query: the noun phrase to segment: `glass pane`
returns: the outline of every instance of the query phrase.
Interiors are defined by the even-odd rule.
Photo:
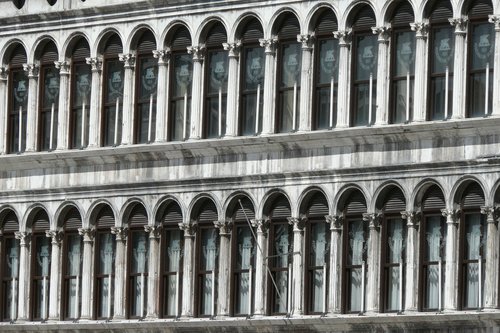
[[[76,234],[74,235],[69,235],[67,238],[68,245],[67,264],[67,275],[74,276],[80,276],[81,267],[82,253],[82,248],[81,237]]]
[[[167,233],[167,239],[166,237],[167,245],[167,260],[168,264],[167,265],[166,270],[170,272],[178,272],[180,267],[180,262],[182,254],[182,235],[180,230],[169,230]]]
[[[50,272],[51,252],[51,243],[49,238],[44,235],[35,236],[36,245],[36,249],[35,276],[49,276]]]
[[[283,45],[282,52],[282,70],[281,81],[280,83],[281,87],[294,87],[294,85],[299,86],[300,84],[301,58],[301,44],[297,43],[288,43]]]
[[[414,82],[413,78],[407,76],[405,79],[399,80],[393,82],[393,103],[394,107],[392,123],[403,123],[412,119],[413,109],[413,100]]]
[[[255,48],[245,48],[245,77],[244,86],[245,90],[258,90],[259,84],[262,89],[264,81],[265,64],[264,53],[264,49],[260,47]]]
[[[87,111],[89,105],[91,94],[92,83],[91,68],[88,64],[76,64],[74,70],[74,80],[73,103],[73,108],[80,107],[84,104],[87,106]]]
[[[446,78],[443,76],[431,78],[431,89],[432,93],[431,97],[431,120],[441,120],[445,118],[445,109],[446,91],[448,91],[448,109],[447,116],[450,117],[451,113],[453,90],[453,77],[450,76],[448,79],[448,86],[446,86]]]
[[[273,313],[287,313],[287,309],[288,305],[287,301],[288,297],[288,270],[283,271],[275,272],[275,279],[277,287],[277,291],[275,288],[272,288],[274,296],[274,302]]]
[[[174,68],[175,78],[173,88],[173,97],[183,97],[186,95],[191,96],[192,72],[192,56],[188,54],[175,54],[173,59],[174,61]]]
[[[151,99],[146,103],[141,104],[138,106],[137,119],[137,143],[144,143],[154,141],[155,137],[156,125],[156,101],[154,96],[150,95]]]
[[[148,267],[148,261],[149,245],[148,238],[146,233],[142,231],[133,231],[131,237],[132,235],[132,246],[131,269],[131,274],[143,273],[147,273]]]
[[[439,216],[430,216],[426,218],[426,241],[425,243],[426,249],[425,253],[427,258],[423,258],[427,261],[435,262],[440,260],[442,251],[443,251],[446,234],[446,229],[442,227],[442,218]]]
[[[263,85],[265,66],[264,53],[264,49],[259,47],[260,48],[245,48],[245,66],[243,91],[244,95],[242,97],[243,101],[242,106],[243,108],[241,114],[241,135],[250,135],[260,132],[263,107]],[[259,123],[256,127],[256,118],[258,118]]]
[[[387,235],[388,239],[387,248],[387,263],[398,263],[404,261],[404,248],[406,244],[406,236],[403,219],[388,219],[387,222]]]
[[[171,132],[170,136],[172,141],[180,141],[184,139],[189,137],[190,121],[190,114],[191,100],[186,94],[183,99],[172,102],[173,110],[171,121]]]
[[[357,36],[357,43],[356,66],[356,81],[363,80],[369,80],[371,74],[374,80],[376,80],[377,72],[377,58],[378,54],[377,37],[376,35],[367,35],[365,36]]]
[[[101,233],[99,239],[99,247],[100,251],[99,256],[99,269],[98,273],[106,275],[114,273],[115,248],[114,235],[107,233]]]
[[[143,100],[145,99],[149,100],[149,97],[156,94],[157,82],[157,73],[158,69],[157,62],[152,56],[150,57],[140,57],[140,82],[139,99]]]
[[[297,117],[299,110],[299,93],[300,93],[298,88],[294,88],[289,90],[283,91],[280,97],[281,98],[280,103],[281,107],[280,114],[280,121],[279,126],[280,132],[289,132],[293,130],[293,116]],[[293,111],[295,107],[295,112]]]
[[[34,319],[44,319],[48,317],[48,313],[49,278],[45,277],[41,280],[35,280],[34,285],[34,303],[32,304],[33,314]]]
[[[468,111],[470,117],[481,117],[491,113],[492,109],[493,99],[493,79],[492,81],[493,71],[488,68],[488,73],[484,72],[472,73],[469,77],[469,107]],[[486,110],[486,94],[488,94],[488,107]],[[488,86],[486,85],[488,80]]]
[[[325,273],[322,268],[318,269],[312,271],[312,298],[311,311],[319,313],[320,312],[325,312],[324,306],[323,306],[326,296],[324,288],[325,278]]]
[[[104,139],[104,146],[110,146],[121,143],[122,127],[122,104],[119,99],[117,105],[110,106],[105,108],[105,116],[104,120],[105,124]],[[116,118],[118,115],[118,119]]]
[[[218,92],[227,93],[228,67],[228,55],[227,51],[216,51],[209,53],[209,93],[220,93]]]
[[[77,280],[78,279],[75,278],[67,280],[67,284],[68,290],[67,288],[68,297],[67,302],[66,317],[71,318],[78,318],[77,308],[78,310],[79,306],[80,305],[76,302],[80,303],[80,296],[79,285],[77,288]],[[78,293],[78,298],[77,295],[77,291]]]
[[[106,103],[115,103],[118,99],[121,101],[123,100],[124,78],[124,69],[123,65],[120,61],[116,60],[110,60],[106,62],[107,76],[107,93],[105,99]]]
[[[396,59],[394,72],[394,76],[406,76],[407,74],[414,75],[415,57],[415,33],[412,31],[406,31],[404,32],[399,32],[395,34],[396,42]]]
[[[373,118],[373,112],[375,111],[376,95],[376,83],[373,81],[372,86],[371,102],[370,99],[370,83],[357,84],[354,91],[355,97],[355,103],[356,107],[355,112],[355,118],[353,121],[355,126],[359,126],[368,125],[369,121],[370,101],[372,104],[372,120]]]
[[[286,224],[276,224],[274,228],[274,245],[273,243],[274,251],[273,255],[277,256],[274,259],[274,268],[287,268],[289,263],[289,253],[291,249],[291,243],[289,231],[289,226]]]
[[[237,227],[237,241],[238,253],[236,265],[236,269],[249,269],[252,265],[254,249],[253,238],[251,231],[249,227]]]
[[[170,316],[176,316],[178,315],[177,310],[177,297],[176,293],[177,287],[176,287],[178,276],[179,275],[169,275],[166,277],[165,286],[164,285],[165,290],[166,310],[165,315]]]
[[[494,28],[493,24],[489,23],[483,23],[485,24],[473,25],[472,30],[472,69],[475,70],[484,69],[488,67],[492,68],[493,66],[494,47],[495,41],[494,32]]]
[[[202,229],[201,242],[201,270],[206,271],[211,271],[216,269],[217,267],[218,254],[219,250],[218,237],[217,238],[218,233],[217,229],[213,228],[208,229]]]
[[[361,265],[363,261],[364,253],[366,250],[365,237],[364,224],[362,220],[355,220],[353,221],[349,221],[348,242],[349,249],[348,256],[348,265]]]
[[[400,306],[400,288],[401,270],[399,266],[394,267],[389,267],[386,272],[387,274],[387,311],[394,311],[399,310]]]
[[[113,304],[114,299],[112,291],[112,277],[106,277],[99,280],[99,295],[98,306],[99,310],[98,313],[98,317],[111,317],[113,309],[112,310]]]
[[[432,72],[435,73],[444,73],[447,67],[450,73],[453,72],[453,63],[455,42],[454,37],[454,30],[450,25],[445,27],[439,28],[433,30],[434,33],[433,38],[434,47],[433,51]]]
[[[337,82],[338,72],[338,39],[319,40],[319,78],[318,83],[322,84],[326,84],[332,81]]]
[[[348,312],[356,312],[361,311],[362,305],[361,306],[362,298],[362,270],[363,269],[359,268],[349,270],[348,281],[349,292],[348,297]]]
[[[337,103],[337,86],[335,83],[332,87],[330,83],[330,87],[318,88],[316,94],[317,94],[316,99],[316,129],[324,129],[334,127],[336,123]],[[331,121],[331,127],[330,124],[330,118],[332,118]]]
[[[425,295],[426,303],[424,307],[428,309],[439,309],[439,274],[440,274],[438,265],[428,265],[426,272],[426,284],[425,289],[426,287]],[[442,266],[442,270],[445,268]]]
[[[465,238],[465,260],[478,260],[481,254],[483,238],[482,234],[481,215],[479,214],[466,214],[465,217],[465,230],[466,233]]]
[[[208,107],[206,118],[207,116],[207,137],[212,138],[222,136],[225,134],[226,122],[226,96],[221,92],[213,97],[207,99],[207,109]],[[220,133],[219,132],[219,127],[221,128]],[[220,118],[220,123],[218,122]]]
[[[205,274],[207,275],[203,275],[201,280],[202,288],[200,312],[201,315],[211,315],[213,307],[214,307],[212,299],[212,289],[213,287],[212,274]]]
[[[10,152],[14,153],[25,150],[26,144],[27,109],[28,91],[28,78],[23,70],[22,70],[12,72],[12,85],[13,85],[11,102],[12,100],[13,107],[10,111],[9,121],[10,121],[9,127],[10,135],[9,133],[10,148]],[[19,136],[21,136],[21,147],[19,147]]]
[[[131,302],[130,317],[141,317],[144,315],[145,307],[145,303],[147,299],[147,278],[144,274],[139,276],[135,276],[131,278],[131,287],[130,285],[132,296]]]
[[[13,85],[12,94],[13,94],[12,99],[15,113],[17,112],[21,106],[24,112],[27,106],[28,92],[28,78],[26,74],[23,70],[12,71],[12,80]]]
[[[59,74],[55,67],[51,67],[43,66],[44,74],[44,89],[43,108],[50,108],[54,103],[54,107],[57,107],[59,100]]]
[[[19,240],[10,237],[5,239],[5,256],[4,273],[4,277],[17,278],[19,273]]]
[[[235,314],[250,314],[249,308],[250,304],[249,305],[250,297],[249,299],[250,277],[250,273],[242,273],[236,275],[235,287],[236,289],[236,295]]]
[[[311,223],[311,235],[310,266],[322,266],[328,261],[329,257],[330,243],[329,245],[330,236],[329,238],[330,233],[329,226],[325,223]]]

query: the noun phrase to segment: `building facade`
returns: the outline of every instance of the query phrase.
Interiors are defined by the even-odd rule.
[[[0,292],[0,331],[262,332],[405,331],[496,331],[500,325],[499,295],[500,115],[500,3],[495,0],[335,1],[297,0],[263,1],[220,0],[148,1],[110,0],[6,0],[0,1]]]

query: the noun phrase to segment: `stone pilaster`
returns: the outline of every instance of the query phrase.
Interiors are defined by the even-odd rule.
[[[420,122],[425,121],[427,116],[426,111],[427,107],[426,103],[427,89],[427,72],[428,68],[427,63],[427,41],[429,25],[428,22],[416,22],[410,24],[412,30],[416,32],[416,47],[415,68],[414,83],[415,87],[414,94],[414,102],[413,121]]]
[[[153,51],[153,56],[158,59],[158,75],[157,96],[156,111],[157,109],[156,120],[156,129],[155,142],[163,142],[167,141],[168,133],[168,117],[167,119],[169,101],[168,103],[169,79],[168,77],[170,57],[170,49],[163,50],[157,50]]]
[[[49,287],[50,285],[49,296],[49,310],[48,315],[50,320],[58,320],[60,316],[59,312],[60,308],[60,298],[61,300],[60,290],[62,290],[60,283],[61,269],[62,266],[60,260],[61,248],[62,232],[57,230],[46,231],[46,236],[51,238],[51,255],[50,278]]]
[[[202,45],[198,46],[192,46],[187,49],[189,54],[192,54],[193,58],[193,70],[192,93],[191,118],[190,131],[190,139],[200,139],[202,134],[203,105],[203,101],[202,99],[203,95],[202,91],[203,71],[203,63],[205,56],[205,47]]]
[[[377,73],[376,96],[376,108],[374,117],[376,125],[384,125],[388,123],[389,111],[389,63],[390,59],[389,54],[390,26],[372,27],[372,32],[378,36],[378,58]]]
[[[230,312],[229,306],[231,298],[230,290],[231,280],[230,281],[231,271],[231,231],[233,223],[231,220],[220,220],[218,221],[214,221],[214,226],[219,229],[220,241],[220,250],[218,274],[217,278],[218,280],[218,288],[217,293],[218,297],[216,307],[218,316],[229,316]]]
[[[80,314],[80,318],[88,320],[92,318],[92,298],[93,282],[94,278],[93,274],[94,270],[94,264],[92,252],[95,234],[95,229],[87,228],[81,228],[77,230],[83,238],[83,250],[81,284],[81,301],[82,306]]]
[[[4,102],[0,104],[0,118],[5,120],[0,127],[0,154],[2,155],[7,153],[7,129],[8,123],[7,119],[8,109],[7,110],[8,105],[7,100],[8,102],[8,69],[5,67],[0,67],[0,100],[3,100]]]
[[[365,298],[366,302],[366,311],[373,313],[379,311],[380,287],[379,288],[380,266],[380,224],[382,216],[378,213],[363,213],[363,220],[369,223],[368,256],[368,264],[366,296]]]
[[[179,227],[184,233],[184,251],[183,272],[182,295],[182,308],[181,317],[193,317],[194,313],[194,292],[195,288],[194,283],[194,248],[195,236],[197,229],[197,223],[193,221],[190,223],[185,222],[183,223],[179,223]]]
[[[26,232],[16,232],[15,236],[20,242],[20,253],[19,274],[18,297],[18,320],[23,321],[27,321],[29,318],[29,297],[30,275],[30,268],[29,249],[31,237],[31,234]]]
[[[405,286],[403,290],[405,291],[404,302],[404,311],[418,311],[418,283],[419,269],[418,271],[419,263],[419,243],[418,230],[421,216],[419,212],[411,211],[401,211],[402,218],[406,220],[407,224],[407,235],[406,258]]]
[[[325,216],[326,221],[329,225],[331,234],[330,243],[330,251],[329,274],[328,295],[327,312],[335,314],[341,313],[342,279],[342,272],[341,268],[342,262],[342,243],[343,221],[343,217],[339,216]]]
[[[347,30],[343,31],[337,31],[333,33],[335,38],[339,39],[339,75],[338,92],[337,115],[337,128],[344,128],[349,127],[350,121],[350,66],[351,62],[350,55],[350,50],[352,34],[352,30]]]
[[[257,230],[257,249],[261,249],[256,252],[256,266],[255,283],[254,316],[262,316],[266,314],[266,290],[267,272],[266,268],[267,244],[268,229],[270,225],[269,220],[259,219],[251,220],[253,228],[254,226]]]
[[[64,150],[69,148],[69,131],[70,123],[69,125],[70,107],[70,83],[69,79],[70,73],[70,65],[68,61],[56,61],[54,62],[56,69],[60,70],[59,71],[60,79],[58,109],[58,119],[57,121],[58,125],[57,132],[58,130],[57,139],[58,137],[57,143],[56,150]]]
[[[301,71],[300,92],[299,108],[298,131],[310,131],[312,127],[312,85],[314,73],[312,56],[313,52],[314,40],[315,40],[314,35],[297,35],[297,41],[302,44],[302,62],[301,60],[302,67]]]
[[[36,150],[37,128],[37,112],[38,90],[38,82],[39,68],[38,64],[24,64],[23,67],[28,76],[29,85],[28,90],[27,114],[26,125],[26,136],[22,139],[25,140],[26,146],[25,151],[32,152]],[[21,130],[19,135],[23,134]],[[22,151],[21,146],[19,151]]]
[[[126,315],[126,305],[125,300],[127,296],[126,293],[126,279],[127,273],[126,266],[126,246],[128,233],[128,229],[123,227],[111,227],[111,233],[115,235],[116,241],[115,269],[114,294],[114,319],[124,319]]]
[[[277,38],[271,38],[269,39],[259,39],[260,46],[265,48],[265,62],[264,85],[264,99],[262,119],[262,131],[261,133],[265,135],[274,133],[275,129],[275,118],[274,114],[275,104],[275,79],[276,66],[275,62],[276,52]]]
[[[493,79],[493,96],[500,96],[500,15],[489,15],[489,22],[494,24],[495,36],[494,40],[495,40],[494,60]],[[492,115],[499,116],[500,114],[500,98],[493,98]]]
[[[122,136],[121,143],[125,145],[133,143],[134,115],[134,94],[135,72],[134,70],[135,66],[135,54],[119,54],[119,60],[124,63],[124,86],[122,118]]]
[[[149,241],[148,276],[146,306],[146,318],[151,319],[155,319],[159,317],[159,306],[158,301],[160,277],[161,276],[160,267],[160,240],[162,229],[162,225],[156,225],[152,226],[148,225],[144,227],[145,232],[149,234]]]
[[[288,223],[293,226],[293,246],[292,277],[288,277],[292,279],[292,299],[288,300],[289,304],[291,301],[291,306],[288,307],[291,309],[291,315],[301,315],[304,313],[303,288],[304,283],[303,279],[304,273],[304,228],[306,220],[305,218],[292,218],[288,218]]]
[[[232,137],[237,136],[238,132],[238,107],[239,75],[239,59],[241,44],[239,41],[234,43],[224,43],[223,46],[226,51],[228,51],[228,59],[229,63],[228,76],[227,104],[226,113],[226,127],[225,136]]]
[[[441,211],[443,216],[446,217],[447,229],[445,261],[446,259],[445,273],[446,279],[444,295],[444,310],[456,310],[458,305],[458,295],[457,291],[458,283],[458,227],[460,215],[460,211],[455,209],[442,209]]]
[[[449,19],[450,24],[455,27],[455,50],[453,75],[452,114],[452,119],[460,119],[465,118],[465,95],[466,87],[465,83],[466,73],[467,70],[465,53],[466,47],[467,21],[467,17],[461,17]]]
[[[101,74],[103,61],[101,57],[95,57],[93,58],[86,58],[87,64],[91,65],[92,77],[92,84],[89,111],[88,138],[82,142],[82,147],[88,146],[91,147],[97,147],[100,145],[102,132],[99,130],[102,128],[101,123],[100,109],[101,103]]]
[[[498,229],[498,209],[495,207],[487,206],[483,206],[480,213],[486,215],[486,220],[487,224],[486,229],[487,238],[486,241],[485,258],[486,262],[485,269],[485,282],[483,286],[484,290],[484,299],[483,304],[479,306],[490,309],[496,309],[498,306],[498,298],[499,278],[498,273],[499,267],[498,258],[499,254]]]

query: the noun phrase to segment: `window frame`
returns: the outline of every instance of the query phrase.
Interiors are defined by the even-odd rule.
[[[34,321],[41,321],[43,322],[49,318],[50,291],[51,267],[52,263],[51,260],[52,248],[51,243],[46,234],[40,230],[33,230],[30,242],[31,263],[30,276],[30,293],[29,316],[29,320]],[[37,247],[40,239],[46,239],[48,243],[49,253],[49,266],[48,275],[36,275],[36,269]],[[42,280],[42,296],[43,294],[43,283],[45,277],[47,291],[45,296],[45,300],[38,300],[37,295],[38,288],[37,283]],[[45,313],[42,312],[42,309],[35,308],[38,304],[42,305],[45,301]],[[45,314],[46,318],[41,317]],[[40,316],[38,316],[38,311],[40,312]]]
[[[8,86],[9,96],[8,100],[9,109],[7,113],[7,122],[8,120],[7,129],[8,134],[7,137],[7,154],[19,154],[24,152],[26,148],[27,122],[27,106],[22,112],[23,119],[22,120],[22,124],[23,128],[19,132],[19,112],[15,109],[13,97],[14,89],[14,79],[15,73],[22,73],[26,79],[26,107],[29,96],[29,78],[22,65],[14,65],[9,64],[9,73],[8,71],[9,81]],[[22,136],[21,148],[18,146],[19,136]],[[17,142],[15,136],[16,132],[18,133]],[[17,145],[17,151],[14,149]]]
[[[114,313],[114,286],[115,274],[114,265],[112,265],[112,270],[111,274],[106,274],[100,273],[99,267],[100,245],[101,236],[105,234],[110,234],[113,250],[113,256],[116,257],[116,236],[112,234],[110,228],[97,226],[95,230],[93,259],[94,265],[93,283],[94,287],[93,294],[93,320],[107,320],[112,318]],[[100,309],[101,296],[99,291],[101,285],[106,278],[109,278],[111,290],[111,302],[108,300],[110,311],[110,316],[98,316],[100,310],[103,314],[109,310],[107,309]],[[113,258],[114,263],[115,258]]]
[[[182,304],[183,271],[184,265],[184,258],[183,254],[184,250],[184,235],[182,230],[180,230],[178,226],[174,225],[163,224],[161,235],[160,246],[161,251],[160,260],[160,270],[161,278],[159,292],[159,300],[160,298],[159,307],[160,318],[176,318],[180,315],[180,311]],[[169,244],[167,242],[169,232],[178,231],[180,233],[181,251],[179,258],[178,272],[166,270],[167,269],[170,258],[166,253],[168,252],[167,248]],[[182,295],[175,295],[177,308],[176,311],[176,315],[172,316],[168,314],[168,303],[166,295],[167,293],[167,289],[166,285],[168,277],[177,275],[177,279],[176,284],[179,286],[175,289]]]
[[[113,136],[112,144],[109,144],[110,138],[108,138],[108,144],[106,138],[110,131],[108,126],[111,125],[115,127],[115,124],[110,124],[106,121],[109,117],[107,113],[112,111],[113,107],[115,108],[115,112],[114,119],[116,119],[116,101],[113,103],[107,102],[107,99],[109,91],[109,84],[107,75],[110,62],[115,62],[122,63],[119,59],[118,54],[103,54],[103,72],[105,76],[103,81],[102,88],[103,93],[102,104],[102,111],[100,115],[101,119],[101,130],[100,147],[112,147],[120,145],[122,140],[122,133],[123,129],[122,125],[123,117],[123,95],[118,104],[119,109],[119,113],[118,128],[113,128],[113,135],[117,135],[115,133],[116,129],[119,129],[118,133],[116,143]],[[123,78],[124,81],[124,75]]]
[[[78,230],[74,229],[73,230],[64,230],[62,249],[61,281],[61,300],[60,304],[61,306],[60,319],[65,321],[74,320],[72,321],[78,320],[81,314],[81,295],[83,260],[83,239],[79,234]],[[80,245],[80,275],[79,277],[68,274],[68,253],[69,239],[71,236],[75,236],[79,237]],[[80,294],[78,297],[79,302],[77,305],[77,317],[72,317],[67,314],[69,309],[68,304],[69,291],[69,287],[67,284],[73,279],[77,279],[77,282],[79,285],[77,289]]]
[[[45,92],[49,88],[45,86],[46,73],[53,69],[57,76],[60,76],[53,62],[41,62],[39,72],[39,91],[38,108],[37,112],[38,116],[38,120],[36,138],[37,151],[53,151],[57,147],[58,131],[58,100],[53,102],[54,110],[54,121],[53,125],[49,124],[49,129],[46,129],[43,122],[45,114],[48,113],[49,119],[51,119],[51,108],[44,108],[45,96]],[[52,148],[50,145],[50,125],[53,126],[53,142]],[[46,132],[49,132],[49,137],[48,148],[45,148],[45,142],[44,137]],[[57,95],[59,96],[60,90],[60,80],[59,82],[59,90]]]
[[[157,108],[158,82],[158,64],[156,59],[151,51],[140,51],[138,50],[136,55],[135,66],[135,94],[133,110],[134,114],[133,135],[133,144],[146,144],[153,143],[156,138]],[[156,69],[156,82],[153,94],[148,98],[141,98],[141,92],[142,84],[141,86],[142,62],[145,60],[152,60]],[[150,104],[152,100],[151,120],[148,112],[148,124],[151,123],[151,133],[149,133],[149,124],[145,140],[141,140],[141,137],[145,134],[141,132],[142,125],[141,110],[143,106],[151,105]]]
[[[19,285],[19,279],[20,257],[18,257],[17,277],[14,278],[10,277],[6,277],[5,271],[6,273],[5,265],[7,264],[5,259],[6,257],[7,246],[6,245],[8,239],[12,240],[17,243],[18,253],[20,256],[20,241],[16,237],[14,232],[5,232],[2,236],[0,251],[1,258],[0,273],[1,281],[0,296],[1,304],[0,309],[3,309],[0,313],[0,322],[12,322],[17,319],[18,311]],[[6,290],[6,285],[9,284],[16,283],[17,278],[17,284],[15,287],[15,302],[14,313],[16,316],[16,318],[12,318],[12,308],[6,303],[8,302]],[[7,316],[7,312],[11,313]]]
[[[69,126],[68,130],[69,138],[69,149],[83,149],[88,146],[89,138],[89,132],[90,106],[90,102],[91,96],[88,97],[88,104],[86,110],[86,125],[84,129],[86,132],[85,138],[86,140],[86,144],[81,142],[81,132],[80,134],[80,138],[76,137],[78,127],[82,128],[81,117],[78,123],[78,113],[80,109],[83,114],[83,108],[77,107],[74,101],[76,94],[77,87],[76,78],[77,67],[86,66],[90,70],[88,71],[92,77],[91,65],[87,64],[85,58],[82,58],[73,56],[71,60],[71,81],[70,85],[71,87],[70,92],[69,123],[68,121]],[[91,95],[92,88],[91,81],[90,84],[90,93]],[[79,145],[76,144],[80,141]],[[89,79],[91,80],[91,76]]]

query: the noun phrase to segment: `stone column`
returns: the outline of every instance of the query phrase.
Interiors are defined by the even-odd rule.
[[[252,221],[252,226],[257,229],[257,235],[256,264],[254,300],[254,316],[264,316],[266,313],[266,298],[267,264],[266,260],[267,252],[267,240],[269,225],[270,225],[269,220],[257,219]]]
[[[126,290],[127,268],[126,255],[126,245],[128,233],[128,229],[123,227],[111,227],[111,233],[115,235],[116,239],[115,269],[114,294],[114,319],[124,319],[126,316],[126,297],[127,299]]]
[[[134,97],[135,75],[134,69],[135,67],[135,54],[119,54],[119,60],[124,63],[124,88],[122,112],[122,137],[121,144],[127,145],[128,144],[132,144],[134,139],[133,137],[134,125]]]
[[[368,264],[366,296],[365,298],[366,302],[366,311],[370,313],[379,312],[380,288],[379,280],[380,274],[380,224],[381,214],[375,213],[363,213],[363,220],[369,223],[369,228],[368,251],[367,249],[368,256],[367,260]]]
[[[87,228],[81,228],[77,230],[83,238],[83,248],[81,280],[81,301],[82,307],[80,311],[80,318],[89,320],[92,319],[93,305],[93,293],[92,295],[94,277],[93,276],[94,269],[93,260],[93,255],[92,251],[95,234],[95,229]]]
[[[239,41],[234,43],[224,43],[223,46],[226,51],[228,51],[229,64],[228,75],[227,103],[226,114],[226,132],[225,136],[230,137],[238,136],[238,102],[239,80],[239,55],[241,44]]]
[[[486,248],[483,252],[486,260],[485,270],[484,297],[484,302],[482,307],[490,309],[496,309],[498,306],[498,277],[499,265],[498,261],[499,251],[498,235],[497,214],[497,209],[493,207],[485,206],[481,208],[481,214],[485,214],[487,224],[486,231],[487,235],[486,244]]]
[[[231,283],[230,272],[231,274],[231,231],[233,224],[233,222],[229,220],[221,220],[219,221],[214,221],[215,227],[219,229],[220,241],[219,264],[217,277],[218,281],[218,286],[217,293],[218,297],[216,307],[218,316],[230,316],[230,311],[229,306],[231,299],[230,287]]]
[[[419,263],[419,243],[418,230],[420,219],[420,213],[412,211],[401,211],[402,218],[407,221],[407,233],[406,256],[405,286],[404,290],[405,294],[404,299],[404,311],[418,311],[418,283],[419,269],[418,271]]]
[[[157,110],[156,119],[156,142],[163,142],[167,141],[168,121],[168,94],[169,88],[168,75],[170,55],[170,49],[158,50],[153,51],[153,56],[158,59],[158,78],[157,91],[156,112]]]
[[[326,221],[330,226],[331,235],[330,242],[330,252],[329,275],[327,312],[335,314],[341,313],[342,269],[342,243],[343,221],[343,217],[339,216],[325,216]]]
[[[299,119],[298,124],[299,124],[298,131],[310,131],[312,127],[312,82],[314,74],[312,57],[314,41],[314,36],[310,35],[298,35],[296,40],[302,44],[302,63],[300,87]]]
[[[427,117],[426,113],[427,105],[427,72],[428,68],[427,63],[427,42],[429,23],[427,22],[416,22],[410,24],[412,30],[416,32],[416,47],[414,83],[414,99],[413,122],[421,122],[425,121]]]
[[[205,55],[205,46],[192,46],[187,48],[188,53],[193,55],[193,69],[191,114],[190,135],[189,139],[200,139],[202,135],[203,107],[203,76],[203,63]]]
[[[150,226],[149,224],[144,227],[145,232],[149,234],[149,256],[147,291],[146,318],[151,319],[155,319],[159,317],[159,306],[158,302],[160,275],[160,238],[162,229],[161,225]]]
[[[0,154],[7,154],[7,137],[8,115],[8,69],[5,67],[0,67],[0,98],[3,102],[0,105],[0,119],[4,120],[0,127]]]
[[[457,294],[458,280],[458,224],[460,216],[460,211],[455,209],[442,209],[442,215],[446,217],[447,229],[445,261],[446,259],[445,270],[445,279],[444,304],[444,310],[456,310],[458,305],[458,292]]]
[[[373,33],[378,35],[378,58],[377,73],[376,96],[376,104],[375,125],[384,125],[388,123],[389,115],[389,86],[390,82],[389,73],[389,63],[390,59],[389,52],[390,27],[386,26],[372,28]]]
[[[453,91],[452,114],[451,119],[461,119],[466,117],[465,107],[466,75],[467,68],[466,63],[466,45],[467,23],[467,17],[461,17],[459,18],[455,18],[449,19],[450,24],[455,27],[455,45],[454,58],[453,81]]]
[[[18,321],[27,321],[29,318],[29,311],[30,297],[29,293],[30,279],[30,258],[29,249],[31,234],[26,232],[16,232],[15,236],[20,242],[20,252],[19,273],[18,296]]]
[[[87,64],[91,65],[92,75],[92,85],[90,101],[89,111],[89,134],[87,147],[96,147],[100,146],[102,133],[101,132],[102,125],[101,124],[102,119],[100,109],[101,111],[101,94],[102,90],[101,83],[101,78],[102,64],[103,62],[102,57],[96,57],[92,58],[86,58]],[[85,142],[83,142],[81,146],[85,146]]]
[[[70,73],[70,67],[69,62],[65,61],[56,61],[54,62],[56,69],[59,69],[60,77],[60,82],[58,108],[58,117],[57,124],[58,122],[57,133],[57,143],[56,150],[64,150],[69,148],[69,131],[70,123],[69,125],[70,105],[70,83],[69,79]]]
[[[350,51],[352,32],[351,30],[346,30],[344,31],[337,31],[333,33],[335,38],[339,39],[339,75],[337,111],[337,128],[345,128],[350,126],[350,74],[350,66],[351,62],[350,55]]]
[[[293,226],[293,246],[292,277],[292,288],[292,299],[288,300],[291,304],[291,315],[301,315],[304,313],[303,308],[303,298],[304,294],[303,292],[304,282],[303,278],[304,274],[304,236],[303,232],[306,220],[305,218],[292,218],[288,218],[288,223]]]
[[[275,132],[275,116],[274,112],[275,106],[275,97],[276,79],[275,75],[276,69],[275,59],[276,53],[277,38],[273,38],[269,39],[259,39],[260,46],[265,48],[265,63],[264,84],[264,88],[263,99],[264,97],[262,120],[262,134],[265,135],[271,134]]]
[[[194,294],[195,290],[194,275],[194,256],[195,236],[197,229],[197,224],[195,220],[190,223],[185,222],[183,223],[179,223],[179,227],[184,233],[184,249],[183,272],[182,295],[182,308],[181,317],[193,317],[194,313]]]
[[[25,151],[30,152],[36,151],[37,137],[37,118],[38,120],[37,111],[38,107],[37,103],[38,99],[38,82],[39,66],[36,64],[24,64],[23,67],[25,72],[27,72],[29,84],[28,91],[27,114],[26,125],[26,137],[22,139],[26,141],[26,147]],[[21,135],[22,131],[18,134]]]
[[[60,290],[62,290],[60,283],[61,270],[62,264],[60,261],[62,233],[63,232],[55,230],[46,231],[46,236],[51,238],[51,257],[49,289],[49,307],[48,318],[51,320],[59,320],[60,314],[59,315],[60,305]]]
[[[500,96],[500,15],[489,15],[489,22],[494,24],[495,29],[495,46],[494,55],[493,83],[493,96]],[[496,116],[500,115],[500,98],[493,98],[492,115]]]

